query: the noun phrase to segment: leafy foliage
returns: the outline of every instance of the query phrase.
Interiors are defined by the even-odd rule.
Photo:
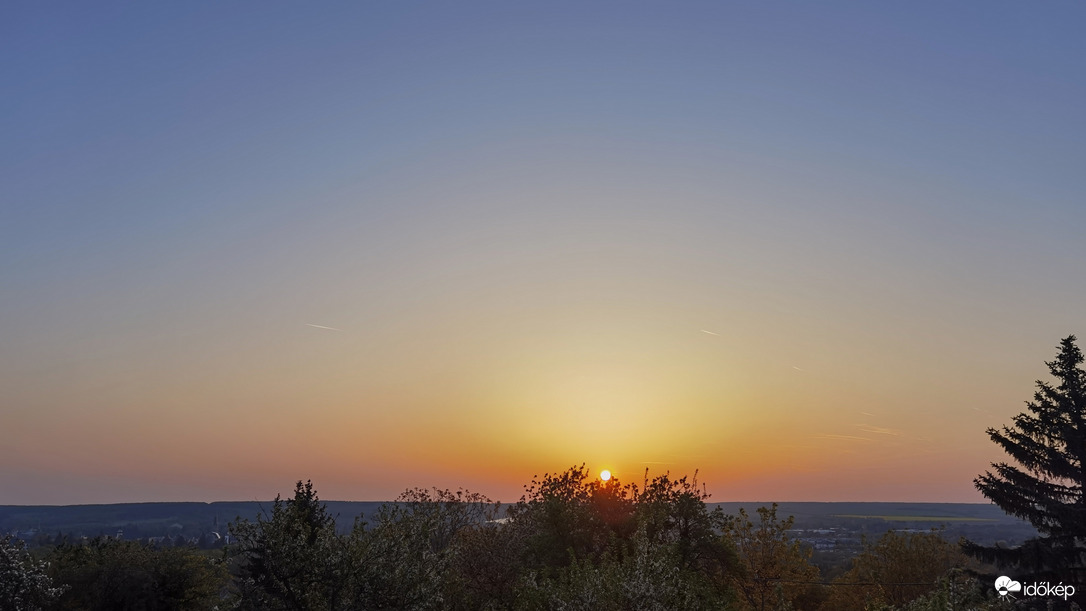
[[[53,608],[91,610],[131,610],[154,609],[161,610],[216,609],[221,602],[228,583],[228,575],[220,562],[201,554],[195,549],[182,547],[156,548],[133,542],[100,537],[84,543],[66,544],[57,547],[51,556],[50,572],[56,582],[69,587]]]
[[[475,555],[488,548],[479,546],[480,534],[492,529],[500,506],[482,495],[462,490],[428,490],[416,488],[405,492],[394,503],[386,505],[377,512],[375,528],[365,533],[364,543],[369,563],[366,588],[371,605],[378,608],[417,609],[441,609],[462,606],[464,598],[488,589],[475,579],[472,572],[457,569],[465,562],[475,563],[476,569],[497,568]]]
[[[889,530],[873,544],[865,542],[863,551],[853,559],[851,569],[833,582],[835,586],[823,606],[827,611],[862,611],[873,607],[900,606],[936,591],[940,585],[940,580],[949,578],[953,569],[967,566],[968,560],[957,545],[947,542],[936,530],[925,533],[900,533]]]
[[[538,573],[530,574],[525,587],[522,609],[597,609],[618,611],[628,609],[662,610],[679,609],[725,609],[731,597],[718,595],[703,574],[683,568],[677,549],[674,545],[662,546],[652,543],[642,528],[633,537],[631,553],[620,558],[610,553],[605,553],[599,561],[577,560],[559,570],[549,579]]]
[[[45,607],[57,599],[64,591],[63,587],[54,586],[52,580],[46,572],[47,565],[30,557],[21,541],[15,540],[8,534],[0,538],[0,611],[35,611]]]
[[[762,507],[757,510],[759,521],[757,526],[750,520],[745,510],[740,509],[739,515],[731,518],[725,523],[725,533],[737,547],[741,570],[730,577],[748,608],[758,610],[788,608],[807,597],[813,596],[815,590],[812,584],[818,580],[819,570],[809,562],[811,550],[803,550],[798,543],[789,539],[787,532],[795,522],[793,518],[781,520],[776,517],[777,503],[769,507]]]
[[[238,519],[229,528],[238,542],[227,548],[239,591],[241,608],[297,610],[350,608],[350,586],[354,569],[352,539],[338,536],[335,529],[335,520],[320,501],[311,483],[298,481],[293,499],[284,501],[277,495],[269,517],[258,516],[256,523]]]
[[[896,608],[902,611],[944,611],[948,609],[967,609],[971,611],[1006,611],[1014,607],[1010,601],[1001,599],[988,579],[979,579],[966,570],[954,568],[941,578],[933,590]]]
[[[606,483],[592,480],[583,463],[559,474],[546,474],[541,478],[534,478],[520,501],[510,509],[510,520],[528,533],[525,541],[528,564],[533,568],[562,567],[571,564],[574,558],[588,558],[597,559],[605,552],[611,537],[634,531],[632,487],[623,485],[615,478]]]
[[[582,464],[559,474],[534,479],[519,503],[510,510],[511,528],[523,532],[527,579],[522,591],[524,608],[613,608],[617,609],[690,608],[715,608],[731,598],[730,587],[724,576],[737,568],[734,550],[717,534],[725,520],[720,510],[708,511],[705,501],[709,496],[697,487],[696,480],[671,479],[668,473],[649,480],[647,474],[643,485],[623,484],[616,478],[606,482],[592,480]]]

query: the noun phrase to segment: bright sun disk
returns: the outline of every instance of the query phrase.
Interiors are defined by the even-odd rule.
[[[610,480],[611,478],[611,472],[608,470],[602,470],[600,473],[600,479],[605,482]]]

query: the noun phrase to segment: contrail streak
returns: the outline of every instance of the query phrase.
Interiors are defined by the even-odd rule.
[[[304,323],[305,325],[316,328],[335,331],[342,331],[342,329],[335,328],[326,326],[313,324],[309,323]]]
[[[715,336],[719,336],[718,334],[707,330],[702,329],[701,331],[704,333],[709,334]]]
[[[856,425],[859,430],[869,433],[883,434],[884,435],[899,436],[900,434],[897,430],[889,428],[879,427],[867,425]]]
[[[874,441],[865,437],[846,435],[828,434],[823,435],[818,435],[814,437],[828,439],[851,440],[861,441],[868,442]]]

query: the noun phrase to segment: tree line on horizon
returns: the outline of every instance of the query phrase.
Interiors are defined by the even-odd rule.
[[[839,582],[906,583],[896,590],[880,592],[878,585],[835,592],[821,584],[818,568],[810,562],[811,552],[787,536],[793,520],[778,518],[776,506],[759,508],[755,515],[728,515],[706,504],[707,495],[694,479],[657,476],[640,486],[592,479],[584,465],[534,479],[521,501],[506,509],[478,494],[462,491],[413,489],[383,507],[368,522],[359,518],[349,532],[341,533],[310,482],[298,482],[292,498],[277,498],[266,515],[230,524],[235,542],[217,553],[190,547],[154,546],[108,538],[58,545],[42,558],[13,558],[6,564],[24,567],[24,594],[17,605],[0,604],[0,609],[233,609],[244,610],[395,609],[862,609],[873,599],[892,605],[939,593],[939,579],[965,556],[937,533],[889,533],[866,548]],[[26,551],[6,541],[8,555],[26,555]],[[0,587],[0,597],[15,596],[14,589]]]
[[[276,497],[270,511],[252,520],[239,518],[229,525],[234,542],[214,552],[188,547],[160,547],[106,538],[59,544],[37,558],[11,537],[0,538],[0,611],[72,609],[216,609],[259,610],[442,609],[589,609],[612,610],[643,609],[801,610],[822,611],[1048,608],[1051,601],[1073,609],[1086,591],[1086,384],[1082,354],[1069,335],[1048,367],[1058,383],[1037,382],[1037,394],[1011,425],[986,432],[1017,464],[997,463],[973,483],[1004,511],[1033,523],[1041,535],[1016,548],[947,542],[938,532],[891,532],[866,543],[844,574],[826,583],[811,561],[811,552],[787,535],[793,518],[778,518],[776,505],[731,516],[707,505],[708,495],[695,477],[647,476],[641,485],[593,479],[583,465],[532,479],[520,501],[507,507],[469,491],[412,489],[342,534],[311,482],[298,482],[291,498]],[[1082,584],[1071,600],[1005,596],[992,585],[996,575],[1012,575],[1013,579]]]

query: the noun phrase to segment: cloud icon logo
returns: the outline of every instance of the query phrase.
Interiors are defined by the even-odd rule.
[[[1001,576],[995,580],[995,587],[1000,596],[1004,596],[1014,592],[1019,592],[1023,589],[1021,583],[1014,580],[1007,576]]]

